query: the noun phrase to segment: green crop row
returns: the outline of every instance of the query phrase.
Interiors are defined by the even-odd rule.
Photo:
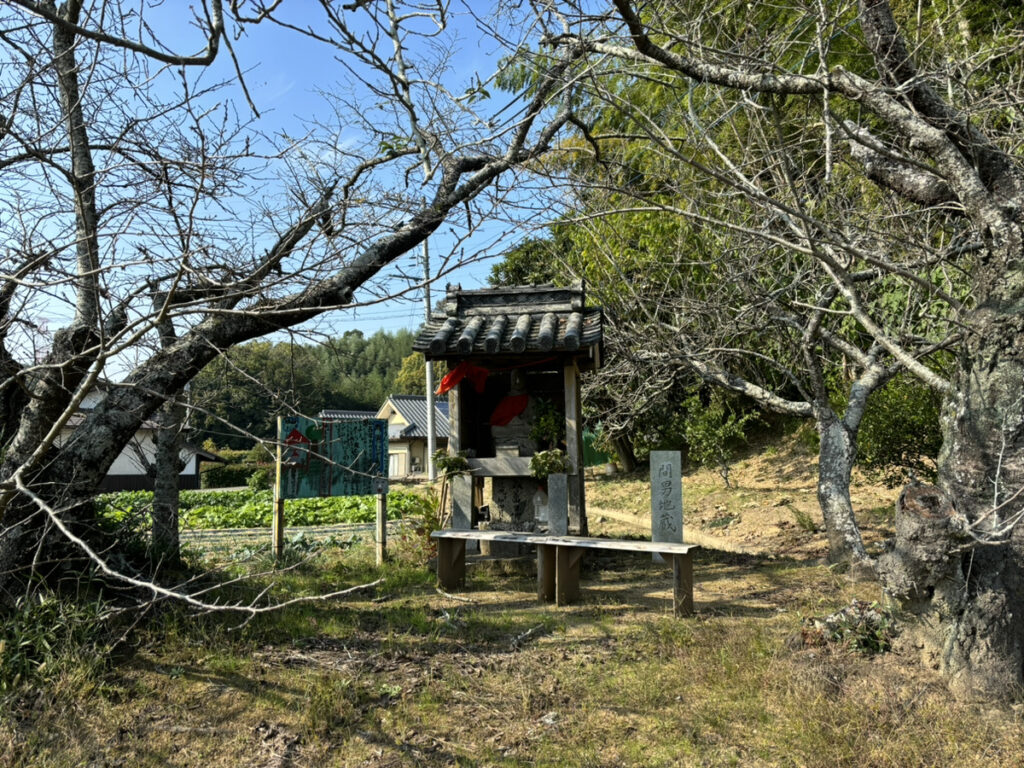
[[[202,529],[270,527],[272,518],[273,502],[272,493],[268,491],[238,490],[234,491],[181,491],[179,506],[179,524],[182,529]],[[286,522],[292,526],[371,522],[376,518],[376,497],[372,496],[289,499],[285,503]],[[149,525],[153,494],[147,491],[131,491],[99,495],[96,500],[98,515],[113,522],[142,527]],[[432,500],[412,491],[396,490],[388,493],[388,518],[393,519],[428,516],[431,512]]]

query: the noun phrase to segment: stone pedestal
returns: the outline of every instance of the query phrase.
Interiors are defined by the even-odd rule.
[[[533,500],[537,490],[538,480],[528,477],[494,477],[492,484],[492,494],[490,502],[490,526],[491,530],[533,531],[536,527],[534,519],[534,505]],[[491,555],[515,557],[526,552],[522,545],[499,542],[491,542]]]

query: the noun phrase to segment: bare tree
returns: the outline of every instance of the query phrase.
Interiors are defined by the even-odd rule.
[[[102,571],[114,573],[91,540],[90,498],[113,461],[144,421],[163,407],[174,409],[184,387],[209,362],[233,345],[387,294],[390,289],[382,270],[446,223],[463,236],[500,201],[496,180],[545,151],[565,120],[566,74],[577,53],[554,59],[534,90],[490,114],[477,114],[463,95],[450,94],[441,80],[450,50],[447,3],[379,1],[344,4],[323,2],[298,21],[279,3],[232,3],[228,14],[219,0],[206,0],[193,18],[205,51],[194,56],[172,52],[144,8],[102,3],[18,0],[0,14],[0,50],[4,59],[0,164],[3,174],[2,230],[6,249],[0,264],[0,458],[0,594],[11,595],[29,573],[59,569],[64,552],[89,556]],[[335,118],[310,126],[308,135],[268,145],[252,110],[226,90],[206,85],[205,70],[239,33],[261,34],[272,23],[307,44],[329,46],[340,67],[322,87],[336,94]],[[85,396],[106,378],[101,399],[72,429],[72,420]],[[61,328],[44,334],[40,317]]]
[[[761,176],[738,180],[733,150],[721,153],[717,168],[705,168],[711,180],[730,174],[745,206],[755,202],[765,218],[779,225],[774,239],[828,277],[828,287],[810,302],[811,316],[844,313],[875,350],[947,394],[943,446],[939,464],[939,487],[914,494],[920,503],[900,505],[896,551],[882,563],[886,583],[911,611],[924,614],[936,631],[920,636],[926,652],[943,669],[958,695],[1015,696],[1024,680],[1024,613],[1021,598],[1024,532],[1018,524],[1024,504],[1024,350],[1020,330],[1024,292],[1018,76],[1013,34],[993,26],[958,39],[956,49],[936,31],[970,28],[966,19],[916,17],[897,24],[888,0],[861,0],[857,5],[795,4],[784,10],[746,4],[750,17],[731,24],[709,18],[694,6],[614,0],[607,14],[596,16],[564,1],[550,40],[587,44],[593,55],[643,67],[704,93],[719,94],[747,112],[760,112],[771,98],[820,105],[809,113],[822,124],[814,153],[822,158],[822,174],[843,171],[864,196],[846,217],[875,232],[877,247],[865,249],[847,243],[848,224],[814,210],[815,194],[792,195],[792,181],[772,189]],[[871,298],[888,283],[894,296],[897,287],[915,286],[926,294],[935,314],[948,315],[959,329],[956,370],[948,381],[921,360],[921,351],[946,339],[919,339],[890,322]],[[808,133],[776,133],[778,146],[795,158],[810,148],[790,140]],[[963,299],[944,289],[944,279],[957,271],[967,291]],[[707,224],[718,228],[724,220],[713,214]],[[762,239],[771,233],[758,226],[752,234]],[[747,34],[727,37],[741,26]]]

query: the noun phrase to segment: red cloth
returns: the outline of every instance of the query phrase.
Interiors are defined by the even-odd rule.
[[[483,393],[489,373],[488,369],[464,361],[443,377],[436,391],[438,395],[444,394],[455,387],[465,378],[469,378],[476,392]]]
[[[511,395],[504,398],[495,409],[490,419],[490,426],[505,426],[513,419],[524,411],[528,405],[529,395],[525,394]]]

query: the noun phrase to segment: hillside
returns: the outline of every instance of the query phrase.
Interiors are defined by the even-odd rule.
[[[684,539],[719,550],[798,559],[819,559],[825,557],[828,548],[816,495],[817,455],[791,435],[771,445],[754,448],[732,466],[729,489],[716,471],[703,469],[683,473]],[[588,515],[592,531],[600,536],[650,533],[650,482],[645,472],[639,472],[626,477],[591,476],[587,485]],[[870,553],[891,533],[894,504],[900,489],[887,488],[856,471],[850,495]]]

